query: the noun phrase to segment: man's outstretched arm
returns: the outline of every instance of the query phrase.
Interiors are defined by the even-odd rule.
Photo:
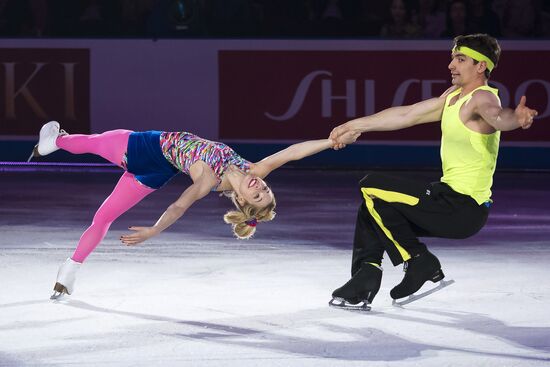
[[[343,147],[343,145],[353,143],[363,132],[378,131],[391,131],[405,128],[420,124],[431,122],[440,121],[447,95],[456,88],[451,87],[438,98],[432,98],[412,105],[393,107],[386,109],[375,114],[351,120],[333,129],[329,138],[337,142],[336,149]]]
[[[522,96],[518,105],[514,110],[507,108],[502,108],[497,98],[490,92],[481,91],[474,94],[472,98],[474,105],[474,112],[481,116],[484,120],[496,130],[505,131],[513,130],[519,128],[526,129],[530,127],[534,119],[538,114],[538,112],[526,106],[526,97]]]

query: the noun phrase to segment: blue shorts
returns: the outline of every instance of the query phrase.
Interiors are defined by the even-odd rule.
[[[129,137],[127,152],[127,171],[135,175],[136,179],[141,183],[153,189],[157,189],[161,187],[180,172],[177,168],[170,163],[164,156],[160,146],[160,139],[161,131],[148,131],[144,132],[132,132]]]

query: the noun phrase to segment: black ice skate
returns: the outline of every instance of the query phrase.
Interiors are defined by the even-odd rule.
[[[369,263],[364,263],[359,271],[345,284],[341,287],[335,290],[332,295],[333,299],[328,304],[333,307],[346,309],[366,311],[370,310],[370,305],[380,288],[382,276],[382,268]]]
[[[407,304],[433,293],[453,283],[455,280],[443,281],[445,275],[441,269],[441,265],[437,257],[430,252],[426,251],[416,255],[408,261],[404,263],[405,276],[401,282],[391,290],[390,294],[394,301],[393,302],[394,305],[402,305]],[[413,294],[418,291],[427,281],[435,282],[440,282],[437,287],[417,295]],[[395,301],[406,297],[410,297],[402,301]]]

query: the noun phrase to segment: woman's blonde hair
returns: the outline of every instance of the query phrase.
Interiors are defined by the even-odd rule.
[[[228,196],[238,210],[229,210],[224,216],[224,221],[229,224],[231,224],[235,236],[240,239],[248,239],[252,237],[256,230],[256,222],[264,222],[272,220],[276,214],[274,210],[276,206],[275,197],[267,206],[260,208],[256,207],[248,203],[242,205],[237,201],[235,193],[231,192]]]

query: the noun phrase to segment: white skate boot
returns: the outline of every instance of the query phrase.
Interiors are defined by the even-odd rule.
[[[57,137],[63,135],[68,135],[64,130],[60,129],[60,124],[56,121],[51,121],[42,126],[39,135],[39,141],[35,146],[27,162],[29,162],[32,158],[44,156],[49,154],[59,149],[56,144]]]
[[[76,262],[69,257],[61,266],[58,272],[56,282],[54,286],[54,292],[50,298],[50,299],[54,300],[60,298],[64,293],[69,295],[73,293],[76,274],[80,267],[81,263]]]

